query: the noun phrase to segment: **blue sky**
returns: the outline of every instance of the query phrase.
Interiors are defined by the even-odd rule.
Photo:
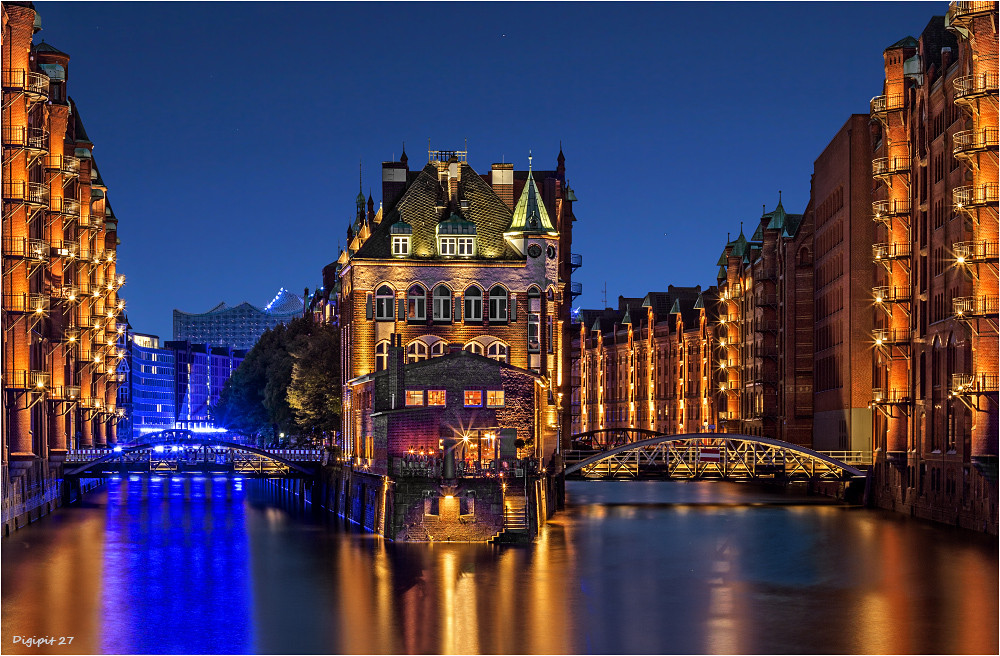
[[[714,284],[717,259],[728,233],[757,220],[763,203],[772,209],[781,189],[786,210],[800,213],[807,205],[813,161],[851,113],[868,113],[868,100],[882,90],[882,49],[907,35],[918,36],[932,15],[946,12],[947,2],[839,3],[413,3],[141,3],[37,2],[44,29],[35,37],[71,54],[69,88],[89,132],[120,228],[119,269],[129,278],[122,292],[134,329],[171,337],[171,309],[201,312],[220,302],[266,304],[279,289],[316,288],[322,267],[335,259],[353,215],[360,159],[365,191],[380,195],[380,163],[398,156],[405,140],[411,167],[425,163],[427,139],[435,149],[462,149],[467,138],[470,164],[482,173],[502,159],[525,169],[530,148],[537,168],[552,168],[562,140],[568,181],[578,196],[573,250],[585,258],[574,279],[584,284],[583,307],[599,307],[605,282],[609,301],[677,285]]]

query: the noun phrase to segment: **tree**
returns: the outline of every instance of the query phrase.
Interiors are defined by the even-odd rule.
[[[290,386],[288,390],[288,401],[294,414],[297,426],[302,433],[314,435],[325,435],[340,429],[341,409],[340,350],[339,332],[335,327],[327,325],[317,325],[307,339],[300,342],[292,354],[294,361]]]

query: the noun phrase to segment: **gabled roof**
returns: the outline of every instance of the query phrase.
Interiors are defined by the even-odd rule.
[[[441,217],[438,205],[447,201],[446,193],[438,179],[437,166],[429,162],[412,180],[404,193],[392,207],[384,210],[384,219],[373,228],[371,235],[352,257],[362,259],[391,259],[391,242],[392,226],[401,221],[408,223],[412,229],[411,249],[412,259],[421,260],[437,257],[436,236]],[[503,234],[511,224],[512,212],[487,183],[467,163],[460,163],[461,171],[458,192],[459,198],[470,201],[468,208],[462,210],[462,218],[475,225],[479,258],[511,260],[523,260],[524,256],[520,255],[506,241]]]
[[[555,231],[538,191],[531,168],[531,159],[529,155],[529,166],[528,179],[513,212],[513,218],[508,232],[538,232]]]
[[[914,47],[912,48],[918,47],[918,40],[911,36],[907,36],[884,49],[886,50]]]
[[[74,130],[75,140],[78,142],[92,143],[88,136],[84,127],[78,110],[72,98],[69,98],[74,119]]]
[[[34,45],[35,52],[50,53],[64,56],[69,57],[68,54],[54,47],[42,40],[40,43]]]

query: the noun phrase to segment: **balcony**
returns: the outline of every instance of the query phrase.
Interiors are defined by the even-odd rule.
[[[49,205],[49,188],[46,184],[20,181],[4,181],[2,194],[5,201],[23,202],[29,205],[39,207]]]
[[[996,11],[996,2],[992,0],[985,1],[981,0],[974,0],[970,1],[952,1],[949,5],[950,23],[954,23],[981,16],[987,16]]]
[[[582,295],[583,291],[582,283],[576,282],[570,282],[570,297],[571,301],[581,295]]]
[[[729,291],[729,296],[734,299],[743,297],[743,286],[738,283],[732,285],[731,289]]]
[[[578,254],[570,254],[570,265],[572,270],[574,271],[582,266],[582,255]]]
[[[911,254],[911,245],[907,242],[896,242],[894,243],[881,243],[873,244],[872,249],[873,262],[881,262],[909,258]]]
[[[765,307],[777,307],[777,296],[774,294],[757,294],[754,298],[754,302],[756,306]]]
[[[53,400],[59,400],[69,402],[74,402],[78,400],[80,396],[80,388],[77,386],[59,386],[49,389],[49,398]]]
[[[44,128],[29,127],[27,130],[25,148],[34,154],[47,153],[49,137],[48,130]]]
[[[997,262],[1000,257],[1000,242],[993,240],[979,240],[981,241],[958,242],[953,245],[953,250],[957,265]]]
[[[882,95],[872,98],[870,102],[870,116],[883,122],[889,112],[904,110],[904,98],[903,94],[893,94],[891,95]]]
[[[951,388],[952,393],[956,395],[963,395],[983,393],[994,393],[998,392],[998,383],[1000,383],[1000,375],[993,373],[975,373],[971,374],[963,373],[952,375]]]
[[[22,91],[33,100],[42,100],[48,98],[50,89],[50,80],[48,76],[42,73],[30,72],[23,69],[2,69],[2,85],[5,90]]]
[[[755,323],[754,332],[777,332],[779,329],[779,322],[776,320],[760,320]]]
[[[982,296],[958,297],[953,298],[953,312],[956,318],[962,320],[997,317],[1000,310],[1000,298],[996,295],[986,295]]]
[[[900,153],[887,157],[874,158],[872,162],[873,176],[877,178],[883,178],[895,175],[908,174],[910,170],[910,158],[908,152]]]
[[[953,138],[953,154],[957,157],[963,156],[969,157],[975,154],[997,149],[1000,142],[1000,128],[984,128],[980,130],[969,130],[956,133]]]
[[[984,183],[984,184],[960,187],[953,189],[953,200],[955,209],[961,211],[966,211],[970,212],[981,207],[994,206],[1000,201],[1000,184],[996,183]]]
[[[759,358],[778,358],[778,345],[768,344],[766,345],[757,345],[755,348],[755,355]]]
[[[954,102],[959,103],[969,103],[973,100],[998,93],[998,74],[996,70],[984,70],[973,74],[956,78],[954,82]]]
[[[77,327],[70,327],[63,330],[62,337],[62,343],[72,346],[79,345],[81,338],[81,330]]]
[[[905,389],[872,388],[872,405],[905,405],[911,403],[909,391]]]
[[[34,370],[30,371],[21,370],[17,371],[4,371],[4,385],[6,389],[21,390],[28,390],[41,391],[48,387],[50,379],[50,374],[46,371]]]
[[[49,258],[49,244],[43,240],[30,239],[23,237],[3,237],[3,255],[7,257],[27,260],[33,263],[47,263]]]
[[[909,344],[911,340],[911,332],[907,329],[874,329],[873,334],[874,342],[875,346],[879,347],[900,346]]]
[[[872,202],[873,220],[878,222],[889,223],[893,217],[909,216],[910,212],[910,204],[908,199],[901,199],[899,200],[881,200]]]
[[[911,300],[911,295],[909,287],[900,287],[880,286],[872,288],[873,296],[876,304],[903,303],[907,303]]]
[[[65,219],[64,223],[68,223],[72,221],[79,221],[81,213],[81,203],[76,199],[64,197],[53,203],[53,211],[62,215]]]
[[[45,315],[50,309],[50,300],[48,296],[40,294],[30,293],[16,293],[3,295],[3,310],[12,313]]]
[[[776,269],[773,268],[763,269],[755,273],[756,280],[760,282],[769,281],[777,281],[777,276]]]
[[[73,260],[79,258],[80,247],[79,243],[75,241],[62,240],[54,242],[50,250],[51,257]]]
[[[74,156],[58,155],[47,155],[45,165],[46,170],[60,173],[68,178],[74,178],[79,176],[80,168],[80,159]]]

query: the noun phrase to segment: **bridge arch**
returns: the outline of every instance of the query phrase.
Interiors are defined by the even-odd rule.
[[[169,429],[145,436],[146,440],[143,444],[128,446],[122,446],[120,451],[115,450],[95,460],[83,464],[71,470],[64,470],[64,476],[68,477],[77,475],[99,465],[138,451],[151,450],[158,446],[191,445],[195,443],[199,446],[207,446],[249,452],[280,463],[304,475],[312,477],[315,473],[304,468],[295,462],[268,451],[251,446],[208,437],[204,434],[184,429]]]
[[[742,460],[744,465],[752,467],[755,462],[746,463],[747,445],[762,445],[773,455],[775,449],[781,453],[784,460],[785,454],[792,454],[795,459],[822,463],[825,467],[839,470],[845,475],[864,477],[866,473],[834,458],[806,447],[766,437],[727,433],[695,433],[667,435],[646,429],[601,429],[627,433],[644,438],[620,443],[587,456],[567,466],[563,473],[567,475],[586,469],[603,461],[613,459],[629,452],[654,451],[658,446],[661,450],[674,444],[713,450],[713,456],[717,453],[721,463],[725,454],[732,453]],[[572,442],[601,431],[591,431],[569,437]],[[646,458],[651,462],[653,455]],[[669,460],[669,453],[663,454]],[[641,459],[637,457],[636,462],[640,463]]]

